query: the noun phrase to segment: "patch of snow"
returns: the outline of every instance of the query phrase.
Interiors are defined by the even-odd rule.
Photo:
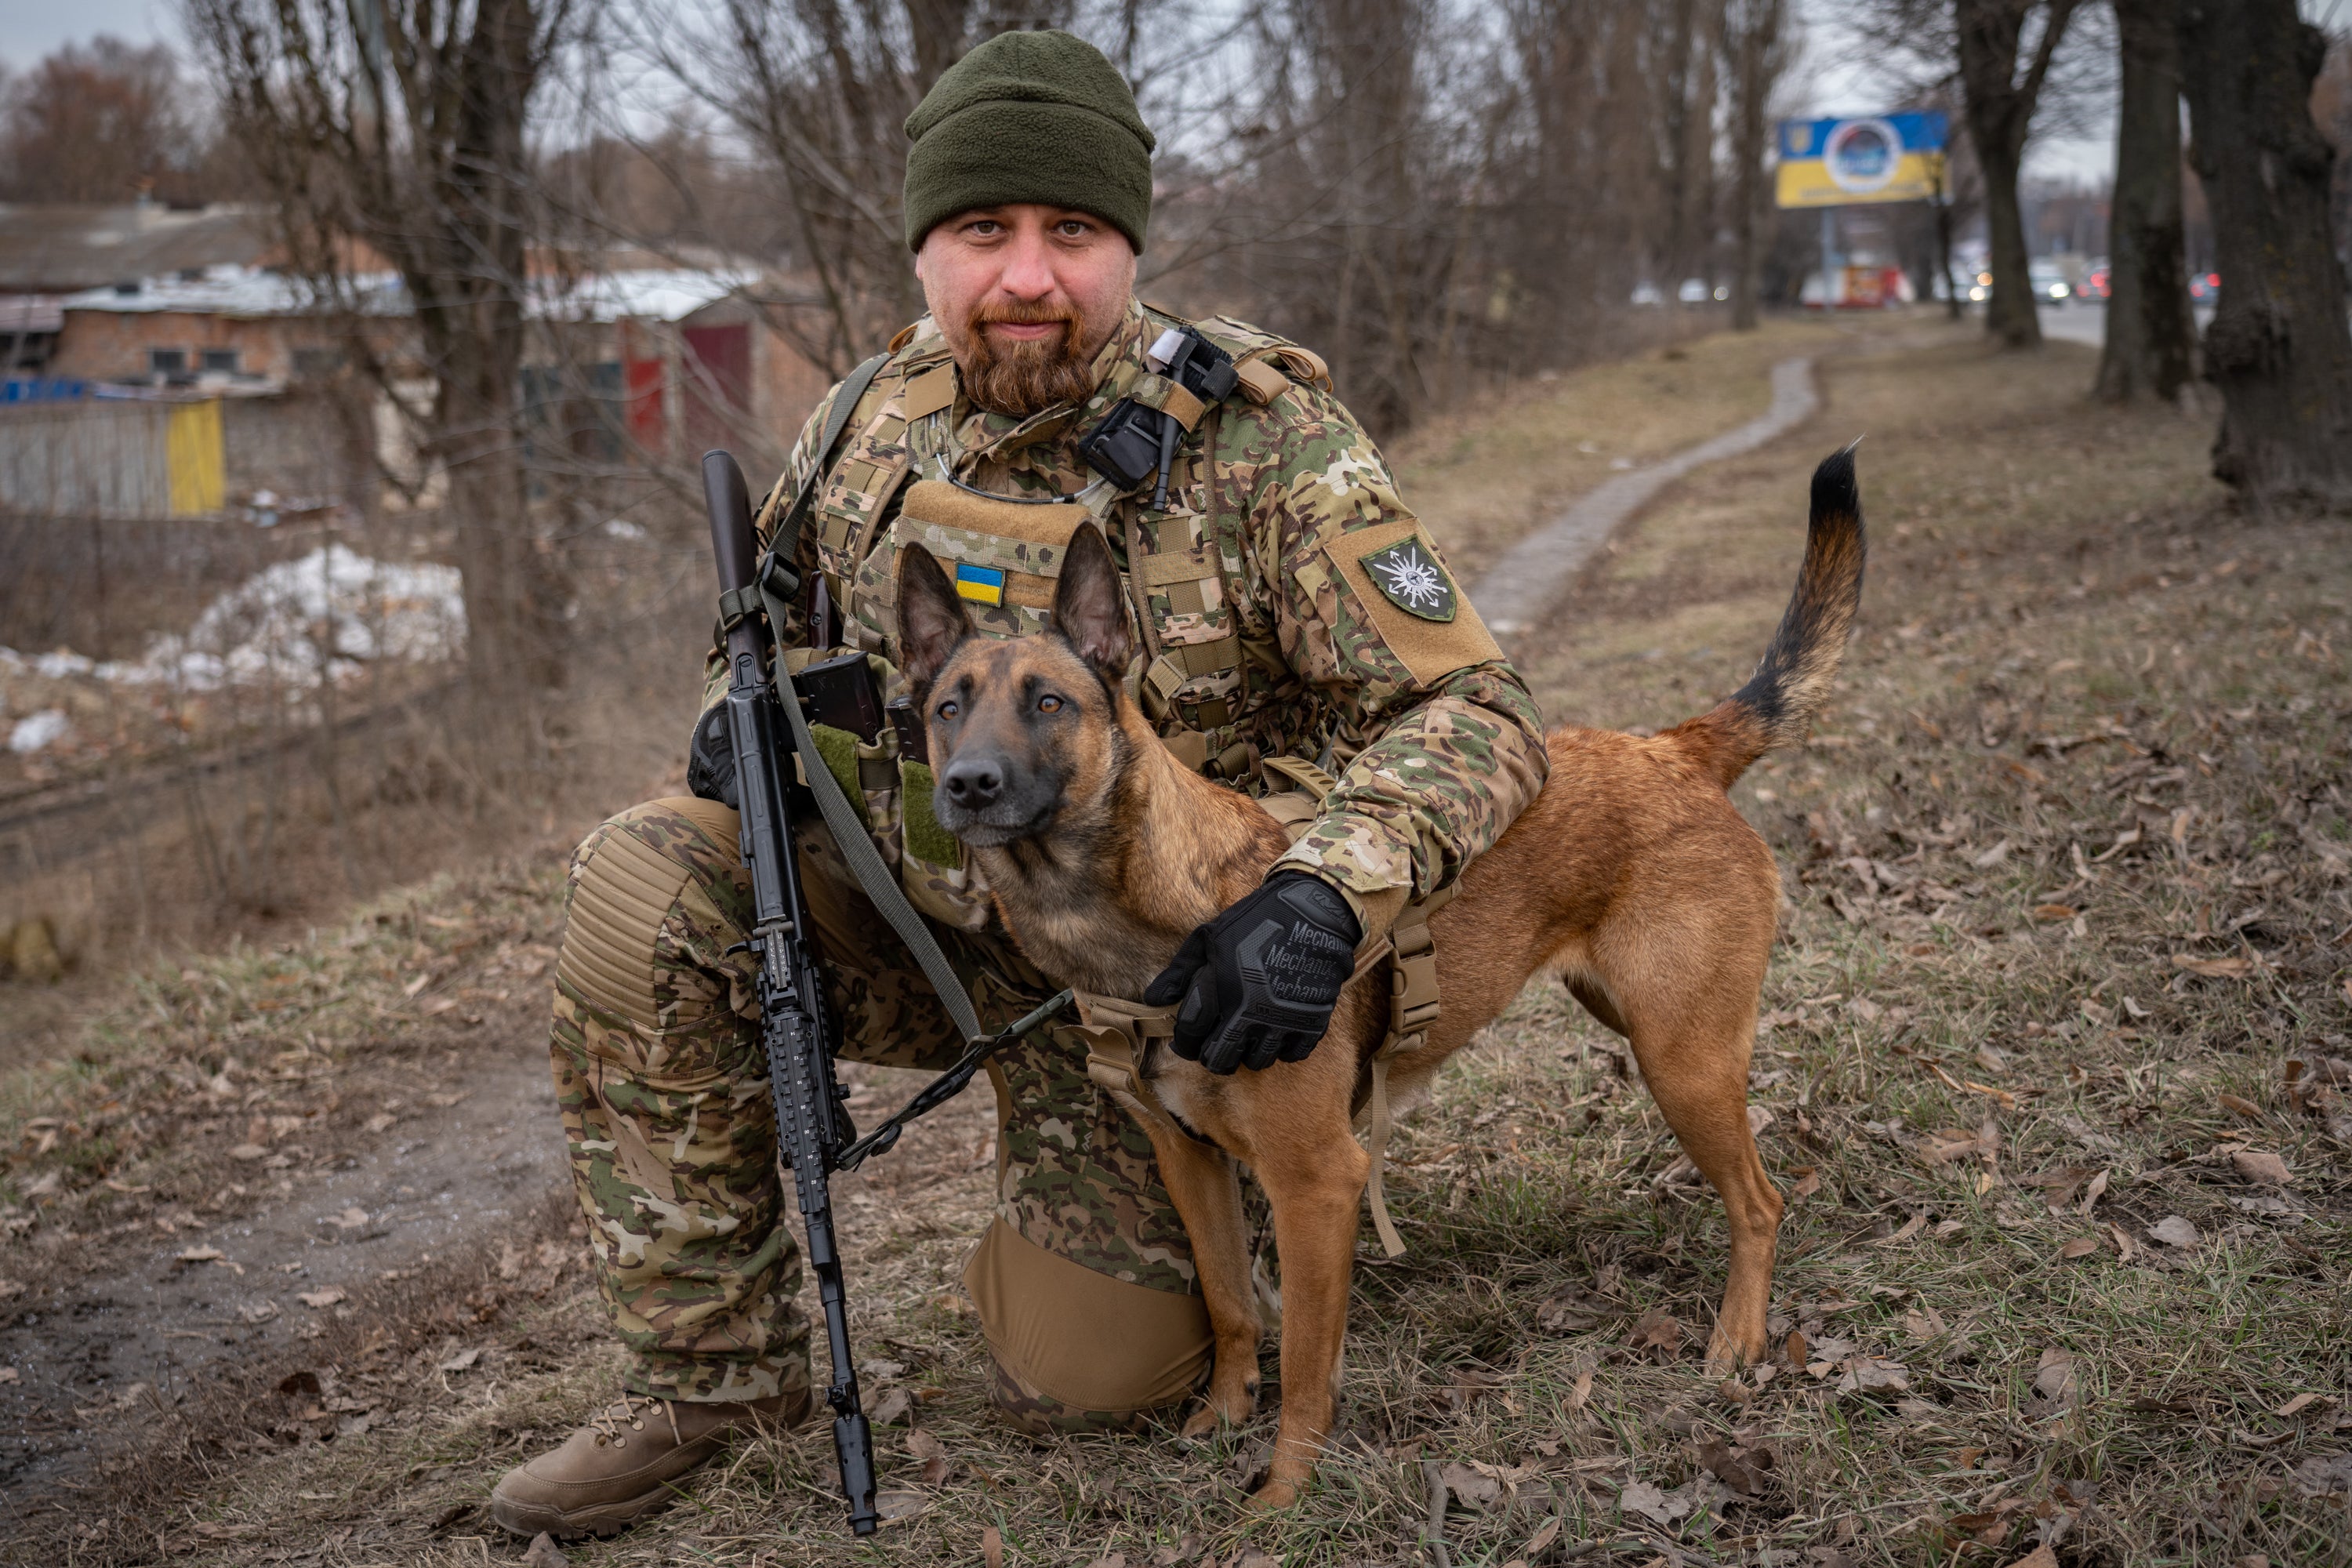
[[[288,686],[313,686],[382,662],[440,662],[462,657],[466,634],[461,574],[449,565],[387,563],[363,556],[340,543],[331,543],[299,558],[273,564],[208,605],[187,633],[157,638],[142,660],[97,662],[65,649],[30,657],[0,648],[0,668],[26,669],[52,679],[88,675],[110,682],[204,690],[267,681]],[[37,748],[11,741],[19,752]]]
[[[71,726],[64,710],[52,709],[33,714],[16,722],[12,728],[8,742],[10,751],[17,755],[30,755],[44,750],[62,737]]]

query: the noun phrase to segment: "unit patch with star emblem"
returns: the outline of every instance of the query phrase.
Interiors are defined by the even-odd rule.
[[[1391,546],[1366,554],[1360,559],[1374,585],[1391,602],[1412,616],[1433,622],[1450,623],[1454,619],[1458,605],[1457,591],[1444,567],[1418,539],[1409,537]]]

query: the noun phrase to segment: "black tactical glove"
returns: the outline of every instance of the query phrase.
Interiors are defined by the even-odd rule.
[[[721,803],[740,811],[738,780],[726,707],[722,702],[704,711],[691,737],[687,771],[687,786],[693,796]]]
[[[1307,1058],[1327,1029],[1336,1003],[1352,972],[1362,927],[1347,900],[1336,888],[1309,874],[1283,871],[1191,934],[1172,962],[1145,992],[1144,1001],[1158,1007],[1181,1003],[1171,1040],[1177,1054],[1221,1075]]]

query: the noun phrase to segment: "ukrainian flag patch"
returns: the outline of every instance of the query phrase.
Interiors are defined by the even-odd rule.
[[[968,563],[959,563],[956,569],[956,587],[960,597],[990,605],[1001,605],[1004,601],[1006,574],[1003,570]]]

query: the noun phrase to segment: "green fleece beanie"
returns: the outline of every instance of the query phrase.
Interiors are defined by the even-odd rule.
[[[905,232],[908,247],[918,249],[932,226],[962,212],[1015,203],[1045,204],[1096,215],[1122,231],[1139,253],[1143,250],[1152,200],[1150,157],[1156,140],[1139,117],[1130,88],[1097,48],[1066,31],[1006,32],[980,44],[943,74],[904,124],[910,140],[904,189]]]

